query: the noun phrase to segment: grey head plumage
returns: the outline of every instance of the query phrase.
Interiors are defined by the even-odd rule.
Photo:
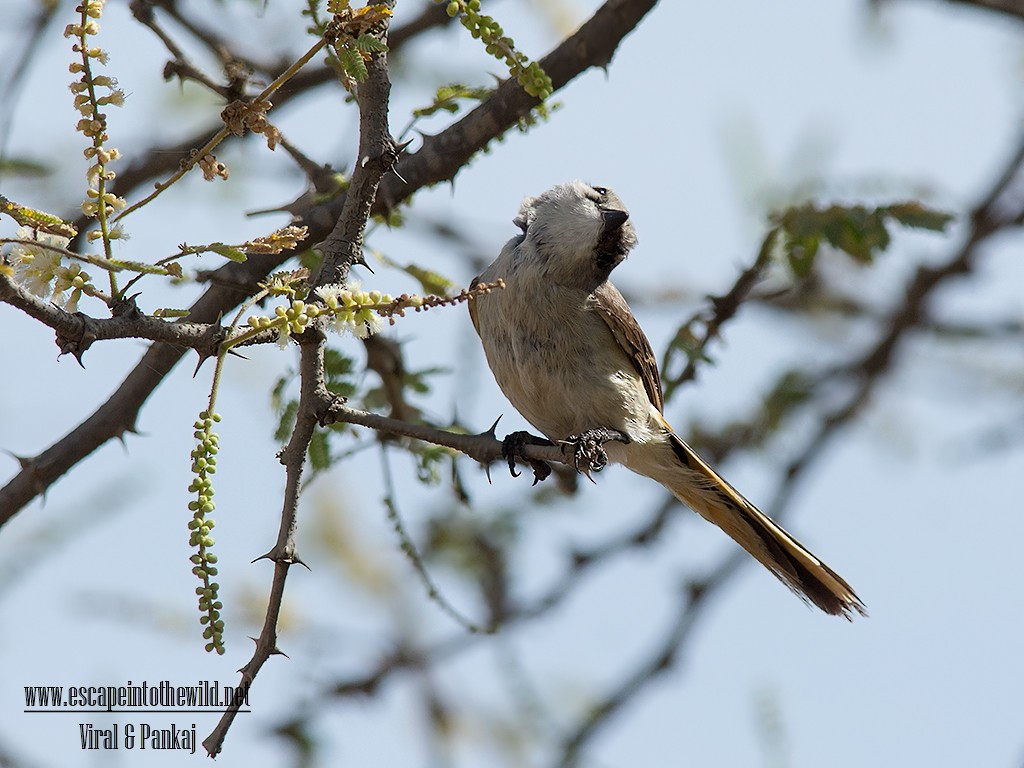
[[[539,196],[525,199],[514,222],[524,233],[520,246],[527,245],[529,253],[542,262],[549,278],[563,285],[575,285],[592,290],[607,280],[612,270],[624,260],[638,240],[627,210],[613,190],[576,181],[556,186]]]

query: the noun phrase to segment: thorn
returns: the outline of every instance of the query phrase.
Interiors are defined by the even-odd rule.
[[[199,358],[192,375],[194,379],[200,370],[203,364],[209,359],[214,356],[210,353],[201,351],[196,349],[196,353]]]
[[[85,367],[82,358],[85,350],[79,349],[69,349],[67,350],[62,350],[58,355],[58,361],[63,356],[68,353],[72,354],[82,369],[85,370]]]
[[[291,560],[291,565],[300,565],[304,567],[307,571],[312,572],[311,569],[297,554],[293,554]]]
[[[282,651],[275,645],[275,647],[269,651],[269,655],[280,655],[287,659],[289,656]]]
[[[144,276],[145,273],[139,273],[126,284],[122,290],[125,291],[129,289]],[[137,296],[138,294],[134,294]]]
[[[375,273],[371,266],[367,262],[364,255],[360,254],[358,258],[354,260],[353,265],[357,265],[362,267],[368,270],[371,274],[375,274]]]
[[[274,561],[275,559],[273,555],[273,551],[272,550],[258,557],[251,561],[251,565],[261,560],[267,560]]]
[[[142,314],[137,305],[135,299],[142,294],[138,292],[126,297],[122,295],[121,297],[116,299],[110,308],[111,314],[115,317],[124,317],[134,319],[140,318]]]
[[[490,473],[490,463],[484,464],[485,475],[487,479],[489,485],[493,485]]]
[[[503,414],[498,417],[489,429],[484,434],[496,439],[496,428],[498,424],[503,416]]]
[[[34,468],[35,462],[34,458],[20,456],[10,451],[4,450],[4,453],[6,453],[18,462],[22,470],[28,470]]]

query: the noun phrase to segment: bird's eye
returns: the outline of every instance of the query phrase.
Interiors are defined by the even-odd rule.
[[[591,188],[600,195],[603,196],[607,195],[607,188],[595,186]]]

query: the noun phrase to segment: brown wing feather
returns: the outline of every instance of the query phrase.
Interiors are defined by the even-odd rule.
[[[475,329],[479,336],[479,323],[477,315],[475,300],[475,296],[470,296],[467,302],[468,309],[470,317]],[[471,282],[469,288],[470,291],[474,290],[480,282],[479,276],[475,276]]]
[[[623,296],[611,283],[606,281],[597,288],[593,294],[599,314],[609,327],[620,346],[627,354],[641,378],[648,396],[660,413],[663,409],[663,398],[656,358],[649,341],[634,317]]]

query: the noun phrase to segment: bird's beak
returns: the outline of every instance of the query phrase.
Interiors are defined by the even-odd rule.
[[[616,230],[623,226],[630,216],[626,211],[614,209],[606,209],[602,211],[602,217],[606,230]]]

